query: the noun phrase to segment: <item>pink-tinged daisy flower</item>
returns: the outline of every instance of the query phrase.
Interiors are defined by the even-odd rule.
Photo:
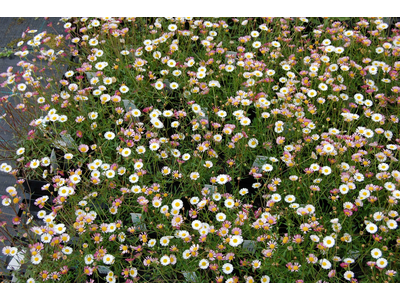
[[[218,264],[210,264],[209,267],[209,269],[213,271],[217,271],[218,269]]]
[[[143,265],[145,266],[149,266],[153,261],[153,259],[149,256],[147,256],[143,261]]]
[[[190,209],[189,214],[190,217],[194,219],[197,218],[198,214],[198,211],[194,209]]]
[[[81,153],[85,153],[88,152],[89,148],[89,146],[84,144],[80,144],[78,148]]]
[[[336,274],[336,270],[332,270],[328,273],[328,277],[331,278],[335,276]]]
[[[178,214],[179,215],[175,215],[172,220],[171,225],[172,223],[172,226],[176,227],[180,226],[183,222],[183,218],[182,216]]]
[[[215,255],[216,259],[216,260],[221,261],[225,259],[224,255],[222,253],[218,253]]]
[[[208,255],[207,253],[207,257],[210,261],[214,261],[216,258],[216,252],[212,250],[209,250]]]
[[[51,273],[49,277],[51,277],[49,278],[55,281],[59,281],[60,279],[60,273],[58,272],[54,272],[52,273]]]
[[[85,266],[84,269],[84,274],[88,276],[92,275],[93,273],[94,268],[93,267]]]
[[[123,245],[121,244],[119,248],[119,250],[123,251],[120,253],[122,254],[129,253],[129,247],[127,245]]]
[[[301,235],[297,234],[298,235],[293,236],[292,241],[293,239],[293,242],[297,244],[301,244],[304,240],[304,239]]]
[[[388,270],[385,274],[388,276],[392,277],[396,275],[398,273],[396,271],[392,270]]]
[[[307,259],[306,257],[308,263],[310,263],[314,264],[318,262],[318,259],[314,254],[310,253],[307,257]]]
[[[235,257],[235,254],[231,252],[229,253],[227,253],[225,257],[225,260],[229,261],[233,261]]]

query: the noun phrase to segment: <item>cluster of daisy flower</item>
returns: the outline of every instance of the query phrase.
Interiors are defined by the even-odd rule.
[[[29,239],[29,247],[3,247],[3,254],[11,256],[23,253],[30,268],[29,275],[20,274],[21,280],[42,281],[171,282],[192,281],[207,282],[381,282],[393,280],[397,273],[400,242],[399,228],[400,173],[398,159],[400,146],[399,107],[400,35],[398,22],[387,36],[388,25],[381,18],[356,18],[353,26],[333,20],[313,28],[307,18],[177,18],[63,18],[66,35],[57,37],[57,44],[69,43],[71,55],[79,57],[78,67],[70,65],[60,81],[47,78],[48,86],[42,87],[41,74],[29,58],[52,65],[59,61],[64,52],[46,48],[46,32],[28,31],[30,50],[20,43],[21,71],[7,70],[3,75],[5,85],[24,100],[16,109],[29,111],[23,104],[41,112],[31,119],[30,129],[15,155],[18,165],[15,169],[6,163],[1,164],[1,171],[17,176],[21,172],[48,182],[44,189],[52,195],[35,199],[39,212],[30,215],[15,187],[9,187],[1,204],[25,211],[24,215],[13,220],[14,225],[30,224],[25,237]]]

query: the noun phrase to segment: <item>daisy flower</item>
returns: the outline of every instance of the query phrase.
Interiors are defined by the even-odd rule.
[[[220,222],[221,222],[225,221],[226,217],[227,216],[223,213],[218,213],[216,216],[216,220]]]
[[[222,267],[222,269],[223,273],[228,274],[232,273],[234,269],[232,264],[228,263],[225,263]]]
[[[127,86],[123,85],[119,88],[119,91],[122,93],[126,93],[130,90],[129,89]]]
[[[219,175],[218,175],[216,179],[217,182],[222,185],[226,183],[228,180],[228,179],[227,175],[223,174]]]
[[[169,256],[165,255],[162,257],[161,256],[160,263],[164,266],[169,265],[171,261]]]
[[[231,247],[236,247],[243,243],[243,239],[242,236],[238,235],[234,235],[230,238],[229,245],[233,246]]]
[[[199,267],[202,269],[207,269],[209,265],[209,264],[208,260],[204,259],[203,259],[199,261]]]
[[[326,176],[330,174],[331,174],[332,170],[329,166],[325,166],[321,168],[320,171],[320,172]]]
[[[332,248],[335,244],[335,239],[333,237],[329,236],[328,236],[323,239],[323,243],[325,247]]]
[[[191,257],[191,252],[188,248],[188,250],[186,250],[182,253],[182,257],[185,259],[187,259]]]
[[[270,277],[266,275],[265,275],[261,277],[261,283],[270,283]]]
[[[331,262],[326,259],[320,259],[319,264],[320,262],[321,267],[324,269],[330,269],[332,265]]]
[[[115,138],[115,134],[112,132],[106,132],[104,135],[104,137],[108,140],[113,140]]]
[[[20,148],[16,151],[17,156],[18,155],[20,155],[24,154],[25,150],[26,149],[22,147]]]
[[[171,206],[176,209],[181,209],[183,206],[183,201],[180,199],[176,199],[172,202]]]
[[[202,227],[202,222],[198,220],[194,220],[196,221],[193,221],[191,225],[193,229],[198,230],[200,230]]]
[[[164,87],[164,83],[162,81],[158,80],[154,85],[154,87],[158,90],[162,90]]]
[[[376,262],[377,267],[381,268],[381,269],[385,268],[388,264],[388,261],[384,258],[379,258]]]
[[[210,161],[204,161],[206,162],[202,165],[207,168],[212,168],[213,167],[213,163]]]
[[[370,223],[366,226],[366,230],[370,233],[373,234],[377,232],[378,228],[377,225],[373,224],[374,223]]]
[[[36,254],[38,255],[35,255],[31,257],[31,261],[32,263],[37,265],[38,264],[42,261],[42,256],[40,254]]]
[[[257,269],[261,267],[261,261],[257,260],[254,260],[252,263],[252,265],[253,269]]]
[[[262,167],[262,171],[269,172],[271,172],[273,170],[273,166],[269,164],[264,164]]]
[[[286,196],[285,196],[284,200],[286,201],[284,202],[290,203],[294,202],[296,199],[297,198],[293,195],[288,195]]]
[[[386,223],[388,227],[388,228],[393,230],[397,228],[398,226],[397,222],[395,220],[391,219],[389,219]]]
[[[192,172],[190,175],[190,179],[193,180],[197,180],[200,176],[198,172]]]
[[[353,280],[351,279],[354,278],[354,273],[351,271],[346,271],[344,274],[344,278],[349,281]]]
[[[249,140],[248,143],[249,147],[252,148],[256,148],[259,143],[257,139],[255,138],[253,138]]]

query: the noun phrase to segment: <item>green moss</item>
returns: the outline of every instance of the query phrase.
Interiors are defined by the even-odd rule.
[[[55,34],[45,34],[47,35],[43,38],[51,37],[51,39],[47,42],[46,43],[41,45],[42,46],[46,46],[55,50],[62,50],[60,49],[66,50],[67,48],[65,44],[63,43],[60,44],[60,46],[57,46],[57,42],[56,39],[57,35]],[[24,45],[30,40],[32,39],[32,36],[27,36],[24,38],[19,38],[14,40],[7,44],[7,48],[16,48],[18,43],[21,41],[24,41]]]
[[[18,17],[20,18],[15,18],[18,25],[19,23],[19,25],[22,24],[24,22],[25,22],[26,19],[22,17]]]
[[[17,39],[16,39],[7,44],[7,47],[13,48],[16,47],[17,43],[21,41],[27,42],[30,39],[28,38],[19,38]]]

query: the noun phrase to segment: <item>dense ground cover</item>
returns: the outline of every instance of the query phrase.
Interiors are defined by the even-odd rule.
[[[380,18],[353,18],[340,21],[328,18],[63,18],[66,34],[50,37],[32,30],[25,32],[27,39],[18,44],[22,70],[9,70],[3,74],[4,82],[22,102],[11,107],[6,96],[0,99],[9,112],[3,116],[20,137],[20,144],[12,156],[19,164],[15,169],[3,162],[2,171],[15,175],[21,185],[38,180],[47,184],[35,193],[49,193],[35,198],[31,206],[23,204],[26,196],[18,194],[15,187],[9,186],[1,204],[25,211],[0,228],[5,238],[11,240],[7,226],[16,225],[20,235],[2,253],[16,257],[21,255],[21,267],[16,276],[20,282],[185,282],[375,282],[398,281],[400,239],[398,230],[400,189],[399,150],[399,92],[398,79],[400,47],[399,22],[390,27]],[[61,81],[40,76],[44,69],[62,59],[69,67]],[[14,127],[12,121],[16,114],[27,121],[29,128]]]

